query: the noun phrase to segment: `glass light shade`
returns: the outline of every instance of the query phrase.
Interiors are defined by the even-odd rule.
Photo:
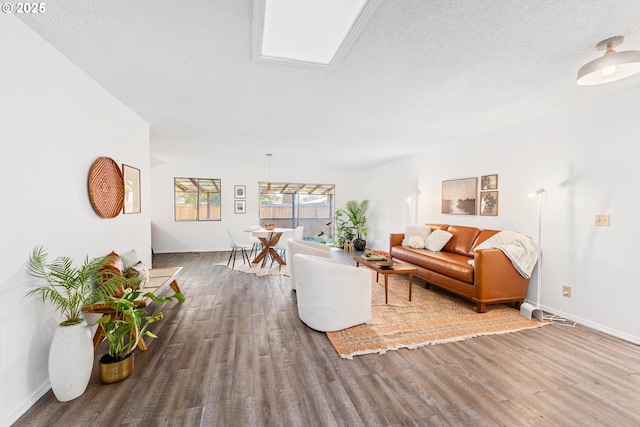
[[[601,57],[589,62],[579,69],[577,76],[577,84],[582,85],[596,85],[616,81],[640,72],[640,51],[626,51],[622,52],[608,51]]]
[[[528,197],[531,198],[535,197],[535,196],[545,192],[547,191],[543,188],[540,188],[534,192],[528,194]]]

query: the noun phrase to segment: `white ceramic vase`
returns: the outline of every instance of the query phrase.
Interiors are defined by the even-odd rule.
[[[63,402],[75,399],[84,393],[91,376],[94,359],[94,353],[91,332],[85,320],[78,324],[67,326],[58,326],[52,341],[49,354],[49,377],[52,390],[59,401]]]

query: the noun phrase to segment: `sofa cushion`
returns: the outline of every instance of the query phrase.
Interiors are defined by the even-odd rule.
[[[109,278],[113,276],[123,276],[123,263],[119,255],[113,250],[109,255],[106,256],[98,270],[104,272],[102,277],[100,277],[106,281]]]
[[[123,276],[123,263],[119,255],[113,250],[110,254],[105,257],[101,265],[98,269],[98,274],[97,281],[99,286],[106,284],[112,277],[119,276]],[[114,291],[114,296],[121,297],[125,294],[123,290],[120,286],[118,289]]]
[[[461,226],[449,226],[447,230],[449,232],[453,235],[444,248],[443,251],[450,252],[461,255],[468,256],[470,250],[480,231],[478,228]]]
[[[488,230],[483,230],[479,233],[471,247],[467,256],[474,257],[475,257],[475,248],[486,240],[499,232],[499,230],[492,230],[486,229]]]
[[[467,263],[470,258],[465,256],[446,252],[434,252],[424,249],[415,249],[407,247],[396,246],[391,249],[391,254],[393,258],[410,263],[423,268],[472,284],[474,283],[474,271],[472,266]]]
[[[448,224],[425,224],[430,227],[432,231],[437,229],[441,229],[442,230],[447,231],[447,230],[449,226]]]
[[[405,228],[404,238],[402,242],[402,246],[406,246],[417,247],[410,244],[410,240],[414,237],[420,237],[423,241],[423,245],[420,247],[424,247],[424,241],[427,239],[431,232],[431,227],[427,225],[407,225]]]
[[[436,229],[429,236],[426,240],[424,245],[425,249],[436,252],[441,251],[445,245],[449,242],[453,235],[447,231]]]

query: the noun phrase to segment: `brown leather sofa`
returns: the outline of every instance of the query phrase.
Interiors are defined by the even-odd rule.
[[[440,252],[434,252],[424,249],[416,249],[402,245],[404,233],[394,233],[390,235],[390,254],[393,259],[411,264],[417,268],[416,276],[427,282],[427,288],[431,284],[477,303],[477,312],[481,313],[485,312],[486,305],[498,303],[514,303],[517,309],[524,300],[528,289],[529,280],[521,275],[502,251],[498,249],[484,249],[474,253],[474,248],[500,230],[481,230],[477,228],[443,224],[427,224],[433,229],[440,228],[454,235]],[[473,267],[467,262],[474,259]]]

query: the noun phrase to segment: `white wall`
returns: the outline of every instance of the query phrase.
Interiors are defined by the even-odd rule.
[[[152,246],[155,253],[178,252],[221,251],[229,250],[225,228],[231,231],[239,242],[248,242],[248,237],[242,230],[260,222],[258,216],[258,182],[267,180],[268,174],[267,160],[265,155],[265,166],[257,168],[211,163],[165,163],[155,160],[152,165]],[[173,183],[174,177],[219,178],[222,182],[222,206],[221,221],[175,222],[173,208],[174,198]],[[360,173],[327,171],[320,166],[316,168],[312,164],[306,167],[286,168],[277,165],[277,161],[272,160],[271,177],[272,182],[299,182],[323,184],[335,184],[336,188],[335,198],[337,207],[342,207],[347,200],[360,199],[362,195]],[[234,185],[246,185],[246,214],[234,214]]]
[[[0,14],[0,94],[1,181],[4,185],[0,216],[0,307],[0,423],[7,426],[48,390],[47,368],[48,348],[57,322],[38,301],[25,300],[24,293],[33,282],[25,275],[26,260],[32,247],[42,243],[54,255],[69,255],[79,262],[84,258],[136,248],[146,263],[150,264],[150,244],[158,252],[175,252],[227,250],[224,228],[240,230],[257,221],[257,182],[265,179],[267,169],[227,165],[150,162],[148,125],[110,95],[12,15]],[[349,199],[371,199],[369,248],[387,249],[389,233],[403,230],[407,223],[441,222],[497,229],[513,229],[537,236],[538,203],[525,195],[541,186],[548,190],[548,202],[543,221],[544,257],[542,307],[640,344],[640,313],[635,309],[640,293],[634,268],[636,240],[640,234],[635,214],[639,205],[636,184],[637,147],[640,128],[640,87],[587,105],[467,141],[456,147],[438,146],[422,154],[376,167],[363,173],[347,172],[338,173],[316,168],[272,168],[272,181],[299,181],[337,184],[336,203],[339,208]],[[91,163],[102,155],[142,169],[142,213],[107,220],[96,216],[88,199],[87,180]],[[499,174],[499,217],[444,215],[440,213],[441,182],[447,179]],[[180,223],[173,222],[173,178],[177,175],[223,179],[222,222]],[[247,215],[233,214],[233,185],[247,185]],[[594,227],[594,214],[611,214],[611,227]],[[560,296],[563,283],[574,287],[570,300]],[[533,275],[528,299],[535,300],[537,275]]]
[[[36,283],[26,276],[26,260],[34,245],[45,245],[51,256],[68,255],[79,263],[86,257],[104,256],[112,250],[121,251],[136,248],[144,261],[150,264],[149,126],[20,21],[11,15],[0,14],[0,95],[0,139],[2,146],[0,180],[3,184],[0,213],[1,246],[0,253],[0,425],[8,426],[49,389],[47,365],[50,342],[59,319],[38,300],[25,299],[24,293]],[[91,165],[101,155],[141,169],[142,214],[121,215],[113,219],[103,219],[94,212],[88,196],[88,176]]]
[[[430,149],[422,155],[393,162],[366,171],[367,184],[364,195],[372,204],[371,220],[373,228],[370,247],[388,248],[388,233],[403,231],[406,223],[437,222],[497,229],[512,229],[538,237],[538,201],[526,195],[542,186],[548,191],[548,201],[543,216],[542,241],[543,257],[541,306],[552,312],[561,311],[566,317],[636,343],[640,343],[640,312],[636,309],[640,298],[640,277],[636,276],[637,240],[640,236],[638,176],[638,149],[640,133],[640,86],[589,104],[464,142],[456,147],[442,146]],[[498,217],[450,215],[440,214],[441,182],[448,179],[495,174],[499,175],[499,213]],[[611,214],[611,227],[595,227],[595,214]],[[534,272],[529,289],[528,299],[535,302],[538,273]],[[572,285],[572,298],[561,297],[562,284]],[[406,201],[410,197],[414,200],[418,195],[418,216]]]

